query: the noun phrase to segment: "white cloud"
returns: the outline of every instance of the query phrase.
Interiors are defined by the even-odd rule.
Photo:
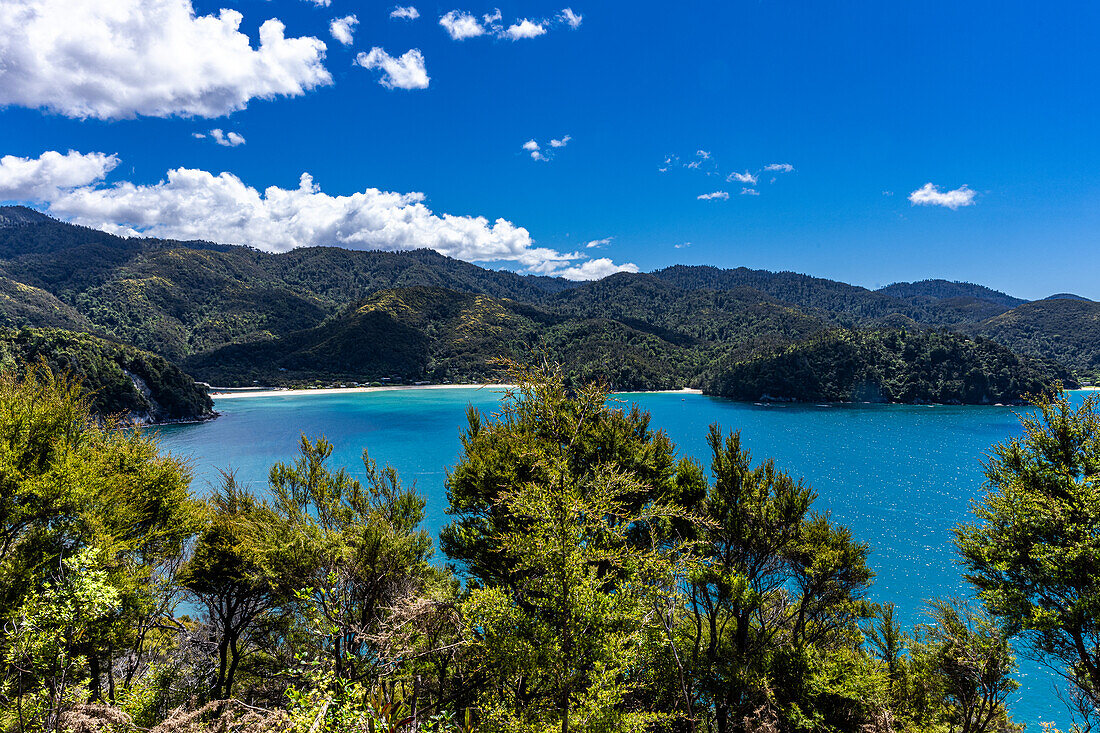
[[[313,4],[318,7],[329,7],[331,4],[331,0],[307,0]]]
[[[606,246],[615,238],[611,237],[604,238],[587,242],[585,246],[587,248],[602,248]]]
[[[504,32],[505,36],[512,40],[516,40],[534,38],[543,35],[547,32],[544,25],[536,23],[525,18],[520,21],[508,27]]]
[[[569,280],[578,281],[596,280],[620,272],[638,273],[639,267],[633,263],[616,264],[610,258],[598,258],[585,261],[579,264],[557,269],[553,274]]]
[[[556,151],[567,146],[572,139],[571,135],[565,135],[559,139],[552,139],[544,146],[534,139],[530,139],[522,145],[523,150],[528,151],[532,159],[536,160],[549,161],[555,156]]]
[[[8,155],[0,157],[0,200],[21,201],[32,203],[47,202],[59,196],[63,191],[89,185],[102,180],[119,164],[117,156],[100,153],[82,154],[71,150],[65,154],[54,151],[47,151],[37,158],[25,158]]]
[[[755,196],[759,196],[759,192],[754,188],[744,187],[739,194],[744,195]]]
[[[737,182],[755,185],[758,179],[757,176],[747,171],[742,173],[734,172],[729,175],[726,180],[729,182],[737,181]]]
[[[451,10],[440,17],[439,22],[454,41],[486,35],[501,39],[517,40],[534,38],[547,34],[552,26],[564,24],[575,29],[582,23],[582,16],[567,8],[563,9],[557,17],[539,19],[519,18],[505,28],[501,11],[498,7],[490,13],[483,14],[480,19],[470,12],[461,10]]]
[[[679,249],[687,248],[691,246],[691,242],[682,242],[684,243],[676,244],[675,243],[674,248]]]
[[[541,153],[540,145],[533,139],[526,142],[521,146],[523,150],[529,152],[531,158],[535,160],[548,160],[548,158]]]
[[[345,17],[332,20],[330,26],[330,32],[333,38],[345,46],[352,45],[354,29],[359,22],[356,15],[350,15]]]
[[[578,28],[581,24],[583,16],[577,14],[570,8],[564,8],[561,12],[559,18],[573,29]]]
[[[414,20],[420,17],[420,14],[416,7],[412,6],[396,6],[390,13],[391,18],[399,19]]]
[[[725,191],[715,191],[710,193],[698,195],[697,200],[725,200],[729,199],[729,194]]]
[[[711,152],[701,149],[696,151],[696,156],[700,158],[705,160],[711,158]]]
[[[973,205],[976,192],[965,185],[951,191],[940,191],[938,187],[930,182],[909,194],[908,200],[914,205],[925,205],[940,206],[955,210],[961,207]]]
[[[786,163],[774,164],[774,163],[765,166],[763,170],[771,172],[793,172],[794,168],[792,164]]]
[[[126,236],[151,236],[186,240],[199,239],[253,246],[265,251],[279,252],[305,246],[334,245],[351,249],[400,251],[427,247],[454,258],[477,262],[512,262],[530,272],[580,279],[599,277],[619,270],[638,271],[632,263],[618,265],[606,259],[590,260],[585,255],[536,246],[528,231],[500,217],[492,222],[483,217],[436,214],[425,205],[422,192],[396,193],[371,188],[344,196],[325,194],[305,172],[295,190],[272,186],[260,192],[231,173],[182,168],[170,170],[164,180],[147,186],[124,181],[103,186],[102,181],[120,162],[116,156],[99,153],[63,155],[50,151],[35,159],[0,157],[0,200],[45,203],[52,216]]]
[[[216,128],[209,131],[210,135],[218,145],[230,147],[234,147],[245,144],[246,140],[243,136],[235,132],[224,133],[221,129]]]
[[[249,37],[239,31],[244,16],[236,10],[223,9],[216,15],[197,16],[190,0],[4,0],[0,8],[0,104],[39,108],[74,118],[119,119],[141,115],[218,117],[244,108],[252,99],[297,96],[333,80],[323,64],[326,45],[315,37],[286,38],[284,24],[270,18],[259,27],[259,47],[253,49]]]
[[[441,17],[438,22],[448,33],[453,40],[462,40],[480,36],[485,34],[486,30],[473,15],[467,12],[452,10]]]
[[[204,139],[206,138],[206,134],[198,132],[192,132],[192,137],[196,139]]]
[[[378,69],[383,72],[379,83],[390,89],[424,89],[429,86],[430,78],[427,74],[424,57],[419,49],[411,49],[397,58],[392,57],[379,47],[374,47],[369,53],[360,52],[354,62],[367,70]]]

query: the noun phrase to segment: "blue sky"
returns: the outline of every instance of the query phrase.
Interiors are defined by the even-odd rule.
[[[933,277],[976,281],[1031,299],[1066,290],[1100,300],[1100,103],[1096,36],[1100,10],[1095,4],[952,3],[615,2],[499,3],[500,21],[484,20],[499,4],[412,2],[419,18],[390,18],[394,4],[303,0],[118,0],[114,31],[138,50],[112,59],[95,31],[96,2],[52,0],[11,0],[24,19],[0,44],[0,156],[0,199],[32,203],[63,218],[119,231],[243,241],[273,249],[319,243],[402,249],[420,243],[492,266],[587,278],[625,267],[644,271],[678,263],[794,270],[869,286]],[[231,32],[194,57],[174,46],[172,24],[203,35],[224,7],[237,12],[251,48],[220,56]],[[278,62],[260,58],[260,26],[274,17],[285,26],[286,48]],[[471,14],[484,35],[455,40],[439,20],[452,10]],[[355,15],[347,46],[331,35],[331,21]],[[507,30],[526,19],[544,33],[512,40]],[[67,6],[58,40],[24,20],[32,16],[49,29]],[[909,198],[929,182],[939,194],[922,206]],[[211,130],[240,134],[244,144],[219,145]],[[62,161],[43,162],[44,151],[60,151]],[[373,188],[378,195],[338,201]],[[199,102],[188,92],[211,86]],[[535,140],[540,160],[522,146]],[[315,187],[299,188],[305,171]]]

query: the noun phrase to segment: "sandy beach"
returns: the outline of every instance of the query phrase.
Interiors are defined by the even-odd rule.
[[[218,400],[255,397],[296,396],[330,394],[346,394],[406,390],[483,389],[493,389],[502,390],[514,388],[515,385],[490,383],[491,384],[446,384],[424,385],[393,385],[377,387],[347,387],[308,389],[271,388],[228,390],[213,389],[210,393],[211,397]],[[671,393],[702,394],[701,390],[686,388],[679,390],[655,390],[647,393]],[[630,394],[639,392],[625,392],[619,394]]]
[[[506,384],[436,384],[432,385],[391,385],[376,387],[344,387],[309,389],[269,388],[231,390],[222,390],[214,389],[210,391],[211,398],[218,399],[281,396],[295,396],[329,394],[346,394],[403,390],[434,390],[457,389],[509,389],[515,385]]]

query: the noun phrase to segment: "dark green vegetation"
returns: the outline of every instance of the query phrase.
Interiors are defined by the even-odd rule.
[[[83,390],[89,395],[91,409],[100,416],[123,416],[129,421],[158,423],[206,419],[214,415],[212,401],[204,388],[174,365],[159,356],[87,334],[57,329],[0,329],[0,372],[6,373],[19,369],[21,365],[43,363],[56,373],[65,373],[79,381]]]
[[[0,731],[375,733],[611,733],[1007,733],[1017,731],[1004,706],[1018,685],[1012,635],[1021,634],[1031,650],[1064,672],[1087,715],[1097,713],[1096,631],[1100,618],[1095,564],[1100,470],[1100,399],[1075,411],[1063,400],[1046,401],[1021,440],[998,447],[988,467],[990,494],[957,542],[983,603],[935,598],[923,623],[909,632],[898,626],[892,606],[876,606],[867,546],[827,514],[814,512],[814,490],[770,461],[754,461],[736,433],[710,426],[710,474],[694,461],[676,459],[676,449],[642,412],[611,409],[601,388],[567,384],[560,371],[513,369],[514,390],[491,419],[471,410],[459,460],[447,477],[452,522],[442,536],[442,550],[461,571],[434,561],[432,540],[421,528],[425,500],[366,454],[357,474],[331,465],[331,445],[303,437],[298,456],[272,467],[263,495],[239,485],[231,474],[206,498],[190,496],[187,464],[159,453],[151,438],[95,421],[78,389],[39,366],[21,378],[7,371],[0,383]]]
[[[1054,359],[1082,375],[1086,375],[1096,382],[1100,382],[1100,303],[1074,298],[1053,298],[1025,304],[974,326],[970,330],[974,333],[997,341],[1020,353]]]
[[[837,328],[914,330],[947,327],[967,335],[983,335],[1022,354],[1063,362],[1079,378],[1095,378],[1100,370],[1100,349],[1090,302],[1065,300],[1028,303],[977,285],[936,281],[898,284],[876,291],[794,273],[678,266],[647,274],[621,273],[591,284],[491,271],[426,250],[392,253],[317,247],[276,254],[210,243],[125,238],[57,222],[27,208],[0,207],[0,325],[50,327],[86,331],[157,353],[204,381],[220,386],[281,385],[377,381],[384,377],[410,381],[478,381],[491,378],[500,357],[530,361],[536,355],[562,363],[572,380],[604,379],[617,390],[711,385],[729,367]]]
[[[1022,404],[1028,395],[1043,393],[1057,375],[1073,387],[1072,378],[1041,362],[1019,356],[990,340],[969,338],[947,330],[903,331],[863,331],[839,330],[817,335],[773,354],[747,359],[720,370],[708,387],[708,392],[741,400],[791,400],[807,402],[843,401],[964,404]]]

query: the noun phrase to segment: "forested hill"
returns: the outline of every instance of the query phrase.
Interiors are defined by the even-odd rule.
[[[214,416],[213,404],[204,387],[163,358],[131,347],[110,342],[88,334],[54,329],[23,329],[0,329],[0,371],[18,370],[27,365],[46,364],[54,374],[65,374],[78,379],[90,399],[92,410],[100,416],[120,416],[135,423],[156,423],[203,420]]]
[[[916,282],[896,283],[880,288],[877,292],[914,303],[929,303],[939,300],[960,298],[982,300],[1003,306],[1007,309],[1021,305],[1027,301],[987,287],[970,283],[935,279]]]
[[[965,334],[982,335],[1035,356],[1064,359],[1081,377],[1100,376],[1100,358],[1083,310],[1067,309],[1053,320],[1010,296],[975,285],[937,281],[894,285],[879,291],[794,273],[679,265],[648,274],[621,273],[590,284],[490,270],[424,250],[396,253],[313,246],[275,255],[242,246],[121,237],[56,221],[30,209],[0,206],[0,326],[55,327],[88,332],[150,351],[183,365],[198,378],[224,385],[372,380],[384,376],[414,379],[467,381],[481,378],[495,357],[540,353],[560,356],[573,376],[602,375],[618,388],[676,387],[704,383],[720,366],[744,361],[832,329],[949,327]],[[469,313],[507,313],[499,328],[476,318],[461,328]],[[396,332],[399,323],[402,343],[374,344]],[[1034,336],[1055,328],[1057,341]],[[472,307],[471,295],[484,298]]]
[[[1044,393],[1057,378],[1070,388],[1078,386],[1067,372],[1044,362],[1018,356],[1005,347],[983,339],[972,339],[950,331],[838,331],[828,332],[768,355],[741,362],[719,372],[706,386],[710,393],[746,401],[942,403],[947,404],[1022,404],[1029,395]]]

